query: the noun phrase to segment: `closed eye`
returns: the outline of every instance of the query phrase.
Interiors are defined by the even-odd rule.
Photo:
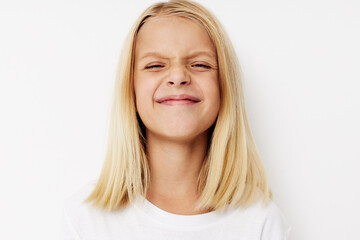
[[[203,64],[196,64],[192,65],[192,66],[204,68],[208,69],[212,68],[210,66]]]
[[[157,68],[162,67],[164,66],[160,65],[157,64],[155,65],[146,66],[145,69]]]

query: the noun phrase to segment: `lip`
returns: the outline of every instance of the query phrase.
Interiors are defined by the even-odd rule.
[[[195,104],[201,101],[199,98],[190,95],[184,94],[180,94],[182,95],[170,95],[157,99],[156,102],[161,104],[170,105],[184,105]]]

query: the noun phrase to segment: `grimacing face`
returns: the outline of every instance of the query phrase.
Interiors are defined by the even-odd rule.
[[[199,23],[184,17],[172,16],[157,16],[150,19],[140,28],[136,42],[134,72],[134,87],[137,111],[146,128],[146,136],[175,141],[187,141],[207,132],[216,119],[220,108],[220,96],[216,50],[204,27]]]

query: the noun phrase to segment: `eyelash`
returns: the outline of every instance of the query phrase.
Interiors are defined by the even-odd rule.
[[[145,69],[155,68],[158,67],[162,67],[162,65],[152,65],[150,66],[146,66]]]
[[[211,67],[207,65],[203,64],[195,64],[192,66],[200,66],[207,69],[210,69]]]
[[[154,65],[146,66],[145,69],[149,69],[153,68],[164,67],[161,65],[158,64]],[[203,68],[210,69],[211,67],[207,65],[203,64],[195,64],[191,66],[199,66]]]

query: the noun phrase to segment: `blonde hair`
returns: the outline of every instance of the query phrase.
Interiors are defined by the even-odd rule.
[[[197,186],[200,195],[195,209],[212,209],[221,211],[227,206],[237,206],[246,207],[262,197],[264,206],[272,197],[272,193],[269,188],[265,170],[253,138],[247,118],[240,75],[240,70],[235,52],[229,39],[223,28],[215,16],[198,3],[182,0],[172,0],[174,1],[156,3],[147,8],[137,20],[130,31],[123,47],[114,89],[109,130],[108,146],[105,161],[99,178],[94,189],[85,202],[93,201],[93,205],[108,211],[125,207],[139,196],[145,196],[150,182],[150,173],[146,153],[146,139],[144,135],[144,127],[136,111],[133,84],[133,72],[135,44],[138,32],[142,25],[149,19],[160,15],[185,17],[199,22],[206,30],[214,44],[217,54],[221,101],[220,110],[216,121],[212,127],[207,153],[199,174]]]

